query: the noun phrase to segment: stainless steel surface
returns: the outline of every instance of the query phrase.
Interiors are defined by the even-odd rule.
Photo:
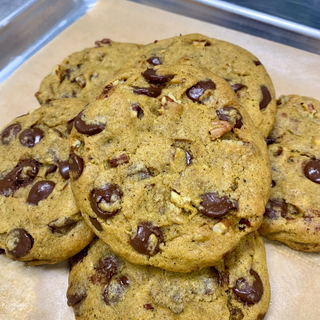
[[[97,0],[27,0],[23,1],[19,0],[0,0],[0,83],[4,81],[12,72],[29,58],[42,47],[70,25],[77,20],[92,8],[96,4]]]
[[[219,25],[253,35],[315,53],[320,55],[320,0],[270,0],[266,1],[262,0],[233,0],[227,1],[209,0],[131,0],[131,1],[156,7],[161,9],[180,14]],[[241,2],[241,6],[237,4]]]

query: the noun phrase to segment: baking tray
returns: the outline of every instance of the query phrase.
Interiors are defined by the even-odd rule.
[[[0,83],[4,81],[12,72],[27,60],[35,53],[65,29],[76,21],[91,9],[96,4],[97,0],[0,0]]]

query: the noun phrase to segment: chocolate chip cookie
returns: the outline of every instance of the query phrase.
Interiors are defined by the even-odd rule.
[[[205,67],[219,76],[225,79],[231,86],[235,93],[240,104],[244,107],[251,117],[254,123],[266,138],[273,127],[276,106],[275,99],[275,94],[272,82],[264,66],[254,55],[242,48],[233,44],[221,40],[215,39],[199,34],[190,34],[163,40],[147,45],[139,50],[137,54],[128,65],[134,67],[151,68],[156,65],[167,64],[175,64],[197,66]]]
[[[320,131],[320,102],[312,98],[295,95],[280,96],[278,102],[275,126],[267,140],[272,169],[272,182],[271,197],[267,205],[263,223],[260,232],[269,239],[281,241],[293,249],[309,252],[320,252]]]
[[[84,217],[97,235],[109,245],[114,252],[133,263],[157,266],[170,271],[188,272],[212,265],[223,258],[226,253],[236,247],[242,237],[259,228],[269,195],[271,175],[266,143],[246,112],[237,102],[232,88],[226,81],[205,69],[183,66],[165,65],[138,71],[130,70],[109,80],[99,98],[90,103],[76,118],[70,140],[71,144],[70,169],[73,192]]]
[[[124,65],[132,55],[137,52],[139,45],[128,43],[122,43],[114,42],[109,39],[105,39],[95,42],[95,47],[85,49],[82,51],[74,53],[65,58],[61,64],[54,67],[51,72],[42,82],[40,86],[39,92],[36,93],[36,97],[41,104],[54,99],[65,98],[79,98],[87,101],[91,101],[99,94],[104,82]]]
[[[73,124],[73,120],[87,103],[76,99],[62,99],[53,101],[36,110],[15,119],[3,129],[0,135],[0,151],[1,155],[0,172],[0,248],[4,249],[9,259],[24,261],[31,265],[50,263],[55,263],[66,259],[83,249],[93,239],[93,234],[84,221],[73,197],[69,179],[69,148],[68,137]]]
[[[223,261],[219,265],[188,274],[175,273],[148,266],[141,266],[132,264],[114,254],[105,243],[100,240],[94,241],[88,250],[84,251],[71,260],[72,266],[69,277],[69,286],[67,294],[68,305],[73,307],[76,319],[109,319],[116,320],[165,319],[212,320],[263,319],[267,311],[270,298],[270,288],[268,278],[264,245],[262,240],[257,233],[251,233],[243,238],[235,250]]]

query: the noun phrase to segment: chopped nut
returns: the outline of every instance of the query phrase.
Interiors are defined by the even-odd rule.
[[[224,223],[220,222],[216,224],[215,224],[212,229],[213,231],[219,233],[223,233],[226,229],[227,231],[227,228]]]
[[[206,40],[194,40],[193,43],[194,46],[198,48],[202,48],[206,46],[210,46],[210,43]]]
[[[210,131],[211,136],[212,140],[216,140],[217,139],[226,133],[231,131],[233,127],[228,121],[218,120],[213,120],[212,123],[212,127],[213,127]]]
[[[181,115],[183,110],[183,106],[179,103],[175,102],[180,100],[175,100],[175,99],[172,94],[170,98],[169,96],[164,96],[161,101],[161,108],[159,109],[159,113],[162,114],[166,113],[167,114],[170,116],[179,116]]]
[[[54,66],[51,72],[52,75],[58,75],[60,71],[61,67],[59,64],[55,66]]]
[[[112,157],[109,161],[110,167],[114,168],[115,167],[119,166],[121,164],[127,163],[129,162],[129,158],[127,154],[125,153],[123,153],[117,156]]]
[[[76,148],[80,147],[81,143],[81,141],[80,140],[76,140],[73,144],[73,147],[77,147]]]

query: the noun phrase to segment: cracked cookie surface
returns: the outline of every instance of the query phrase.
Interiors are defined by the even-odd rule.
[[[278,102],[275,126],[267,140],[272,169],[272,184],[270,200],[267,205],[262,226],[260,230],[261,234],[270,239],[282,242],[294,249],[309,252],[320,252],[320,136],[319,132],[320,120],[320,102],[312,98],[295,95],[280,96]]]
[[[264,245],[262,240],[257,233],[251,233],[243,238],[233,252],[223,261],[219,265],[188,274],[175,273],[148,266],[141,266],[132,264],[114,254],[104,242],[97,239],[93,241],[89,248],[71,259],[71,269],[69,277],[69,286],[67,294],[68,304],[73,307],[76,319],[89,319],[135,320],[146,319],[224,320],[250,320],[263,319],[267,311],[270,299],[270,288],[268,278]]]
[[[163,64],[176,64],[207,68],[214,73],[228,81],[235,93],[240,104],[244,107],[251,117],[253,122],[266,138],[273,127],[276,106],[276,102],[274,88],[271,80],[264,66],[253,54],[238,46],[228,42],[212,38],[199,34],[190,34],[157,41],[142,48],[138,52],[132,59],[128,66],[145,68]]]
[[[54,67],[49,75],[44,78],[40,85],[39,91],[35,95],[41,105],[53,99],[66,98],[77,98],[89,101],[93,100],[98,95],[99,95],[105,81],[126,64],[129,58],[138,51],[139,45],[128,43],[122,43],[114,42],[109,39],[104,39],[95,43],[95,47],[85,49],[82,51],[74,53],[65,58],[62,62]]]
[[[237,103],[232,89],[224,80],[205,69],[167,65],[145,70],[130,70],[109,80],[100,98],[94,101],[75,119],[71,139],[71,184],[77,202],[85,219],[97,235],[111,247],[113,251],[133,263],[153,265],[171,271],[188,272],[212,265],[223,258],[224,254],[235,248],[242,237],[258,228],[269,196],[271,180],[270,166],[265,142],[248,115]]]
[[[0,151],[2,159],[0,165],[0,246],[10,259],[24,261],[30,264],[57,263],[72,256],[84,248],[93,239],[93,234],[84,221],[74,199],[69,180],[69,133],[74,119],[87,103],[76,99],[63,99],[52,101],[38,109],[30,111],[29,114],[16,118],[0,132]]]

